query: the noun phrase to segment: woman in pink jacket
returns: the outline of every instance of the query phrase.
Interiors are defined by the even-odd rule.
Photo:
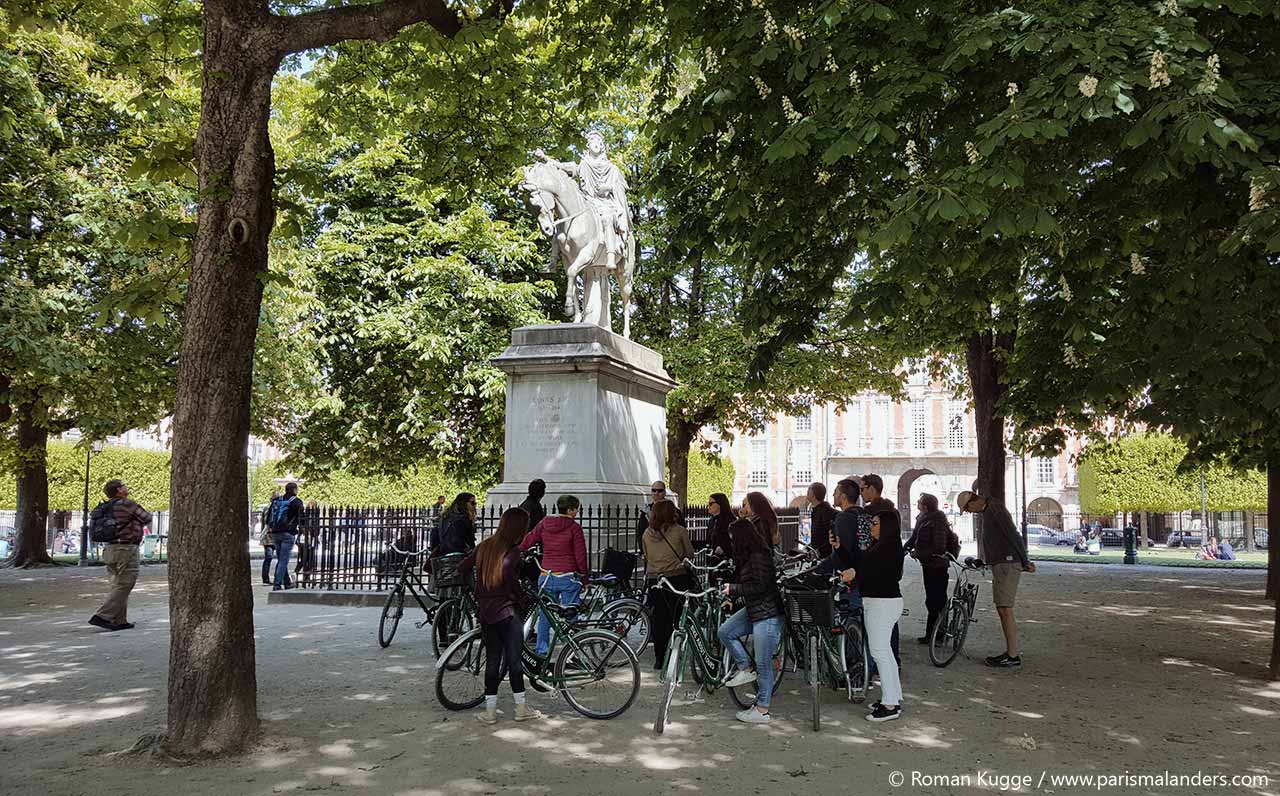
[[[575,518],[580,508],[580,501],[572,495],[562,495],[556,500],[557,515],[544,518],[526,537],[520,546],[522,552],[536,545],[542,545],[542,572],[539,579],[541,589],[556,598],[560,605],[571,605],[577,603],[583,585],[589,573],[585,539],[582,528]],[[538,619],[536,651],[541,657],[547,655],[549,648],[549,622],[544,613]]]

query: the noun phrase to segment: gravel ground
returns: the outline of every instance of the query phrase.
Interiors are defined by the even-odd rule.
[[[130,607],[136,630],[103,634],[85,623],[104,595],[103,570],[0,571],[0,794],[174,794],[371,793],[417,796],[444,794],[575,794],[974,793],[987,792],[1186,794],[1219,793],[1280,794],[1280,684],[1262,681],[1274,613],[1261,599],[1265,574],[1253,571],[1195,570],[1043,563],[1037,574],[1025,576],[1019,602],[1025,667],[992,672],[980,660],[1000,648],[999,629],[985,583],[966,657],[939,671],[913,641],[923,628],[922,591],[914,564],[903,581],[912,615],[903,620],[905,713],[901,721],[875,726],[833,692],[824,704],[825,731],[813,734],[797,678],[789,678],[767,727],[738,725],[726,693],[677,703],[666,735],[651,733],[659,689],[647,665],[641,697],[628,713],[607,723],[582,719],[553,694],[529,697],[549,718],[535,726],[510,722],[510,696],[503,691],[504,721],[493,729],[437,705],[428,631],[403,626],[389,650],[376,646],[377,609],[267,604],[260,585],[255,613],[263,742],[250,755],[183,767],[114,753],[163,728],[168,638],[166,569],[146,566]],[[1269,780],[1181,787],[1131,780],[1070,784],[1053,780],[1057,775],[1154,775],[1266,776]]]

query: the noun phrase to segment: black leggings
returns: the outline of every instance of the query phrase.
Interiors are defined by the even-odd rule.
[[[684,598],[666,589],[657,587],[658,579],[654,578],[648,581],[649,591],[649,603],[651,611],[651,639],[655,654],[655,667],[663,664],[669,642],[684,605]],[[694,579],[688,574],[667,576],[674,587],[686,591],[692,591],[696,586]]]
[[[923,578],[926,595],[926,607],[928,615],[926,637],[931,633],[946,606],[949,578],[949,570],[941,567],[934,569],[926,568],[923,572]]]
[[[509,617],[494,624],[487,624],[482,627],[483,640],[486,653],[485,694],[489,696],[496,696],[500,681],[501,663],[504,657],[507,661],[510,684],[514,693],[521,693],[525,690],[524,686],[521,653],[523,645],[523,624],[518,617]]]

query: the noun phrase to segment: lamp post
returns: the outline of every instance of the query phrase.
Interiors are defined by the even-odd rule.
[[[792,461],[792,455],[793,439],[787,438],[785,446],[784,479],[784,499],[783,503],[784,507],[789,506],[790,502],[790,469]]]
[[[91,456],[102,451],[103,442],[97,441],[86,447],[86,460],[81,535],[79,550],[79,565],[84,567],[87,563],[89,509],[90,474]]]

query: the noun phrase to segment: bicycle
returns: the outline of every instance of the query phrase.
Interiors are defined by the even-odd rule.
[[[651,612],[642,600],[636,598],[633,591],[613,574],[593,572],[588,585],[584,588],[581,599],[581,614],[584,618],[578,621],[583,627],[607,629],[622,636],[637,657],[641,656],[651,641],[652,623]]]
[[[382,648],[389,647],[404,613],[405,595],[407,590],[426,614],[426,619],[415,623],[415,628],[420,629],[428,624],[434,625],[437,610],[440,604],[421,579],[418,566],[420,557],[426,555],[427,551],[408,552],[400,549],[394,543],[389,547],[392,553],[401,556],[401,576],[389,594],[382,611],[379,623],[378,640]],[[431,601],[433,605],[429,605],[424,600],[424,596]]]
[[[838,602],[832,588],[810,588],[784,584],[781,588],[786,606],[785,618],[798,670],[803,669],[810,694],[813,731],[821,730],[821,689],[824,684],[834,690],[844,690],[850,702],[860,703],[865,701],[870,679],[869,665],[870,655],[860,609],[846,607]],[[828,578],[833,587],[840,583],[839,575]]]
[[[460,552],[432,558],[432,575],[431,584],[435,590],[432,596],[439,601],[432,624],[432,639],[433,653],[438,660],[441,653],[463,634],[477,627],[478,606],[465,578],[458,571],[458,565],[465,556]]]
[[[929,637],[929,655],[931,663],[940,668],[950,664],[961,652],[966,639],[969,624],[976,621],[974,615],[979,587],[977,583],[972,582],[973,573],[982,573],[986,568],[985,563],[979,559],[968,557],[962,563],[949,553],[944,556],[951,565],[959,570],[952,595],[948,599],[942,615],[938,620]]]
[[[578,605],[563,606],[539,591],[534,596],[537,606],[546,611],[551,627],[551,644],[546,655],[540,655],[526,643],[522,648],[521,658],[525,675],[539,691],[555,689],[575,711],[591,719],[610,719],[626,711],[636,699],[640,688],[640,661],[622,636],[607,630],[576,627],[573,621],[578,612]],[[466,710],[478,706],[484,699],[485,654],[481,627],[466,632],[454,642],[437,661],[436,696],[448,710]],[[508,664],[504,660],[499,676],[505,678]]]

